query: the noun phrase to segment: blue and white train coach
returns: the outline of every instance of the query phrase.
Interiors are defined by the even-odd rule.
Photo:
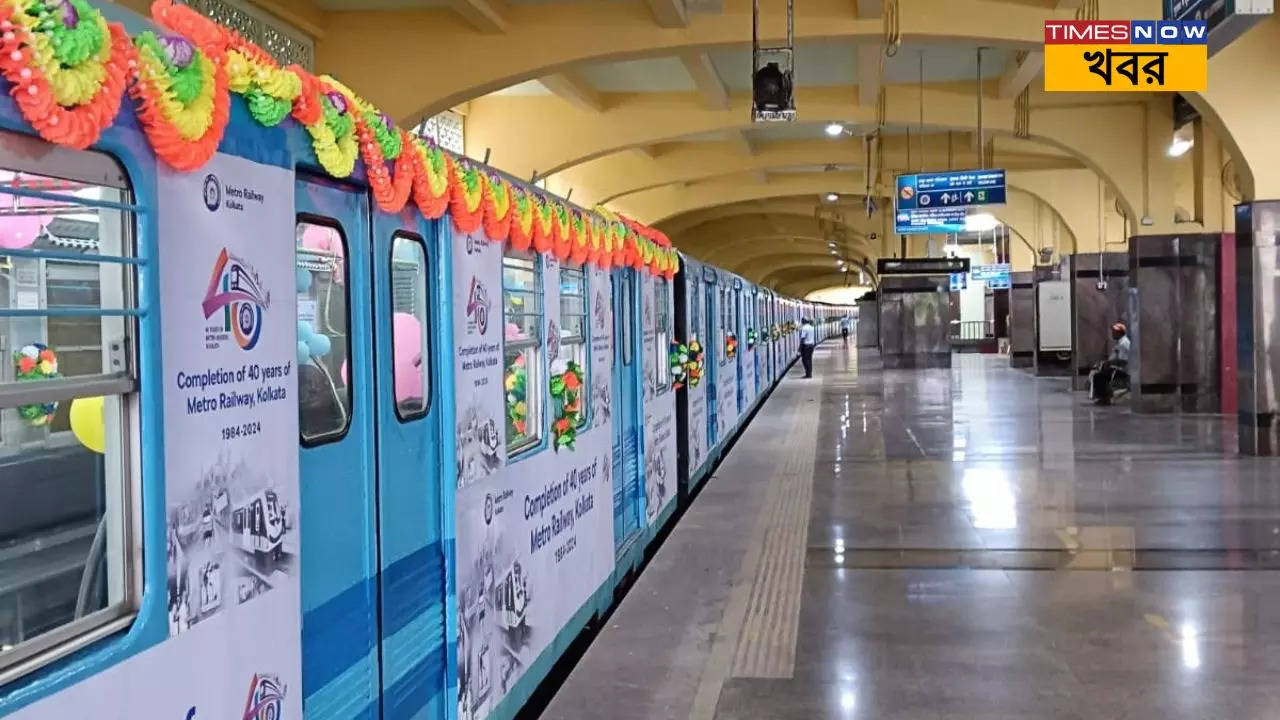
[[[206,138],[223,102],[230,119],[198,164],[131,97],[84,150],[42,140],[15,99],[0,99],[0,458],[0,716],[39,720],[75,717],[185,719],[511,718],[582,628],[602,612],[796,355],[796,321],[814,308],[687,257],[677,274],[584,261],[583,252],[496,238],[474,204],[504,201],[454,190],[449,211],[432,220],[419,202],[389,213],[381,184],[400,162],[333,173],[335,154],[355,153],[347,120],[380,116],[343,89],[302,95],[323,106],[319,128],[288,117],[269,128],[260,116],[274,107],[250,81],[219,88],[211,68],[243,58],[185,41],[148,21],[115,9],[102,11],[123,28],[89,46],[100,59],[133,47],[135,67],[186,79],[169,97],[213,113],[195,132]],[[103,22],[86,0],[70,0],[71,14],[7,18],[0,69],[20,98],[30,78],[13,64],[49,45],[32,40],[55,23],[69,33]],[[529,201],[542,196],[477,164],[458,160],[458,168]],[[554,200],[576,221],[589,213]]]

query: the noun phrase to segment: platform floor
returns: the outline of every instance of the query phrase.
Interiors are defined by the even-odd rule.
[[[996,356],[958,355],[951,370],[883,370],[875,357],[836,345],[818,349],[814,380],[802,380],[796,370],[781,384],[665,543],[541,716],[569,720],[779,720],[797,718],[1019,718],[1280,718],[1280,462],[1235,456],[1231,423],[1219,417],[1136,417],[1125,407],[1095,408],[1061,379],[1036,379]]]

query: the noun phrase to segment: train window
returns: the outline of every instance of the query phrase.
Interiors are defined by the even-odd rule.
[[[656,371],[655,384],[659,394],[667,392],[670,388],[671,381],[670,374],[670,346],[672,332],[671,325],[670,285],[666,279],[660,277],[655,280],[655,312],[656,358],[655,367]]]
[[[302,445],[312,446],[338,440],[346,434],[351,418],[351,371],[348,335],[349,311],[345,236],[337,220],[302,215],[296,225],[296,243],[299,388],[299,426]]]
[[[429,288],[427,253],[423,240],[418,236],[398,232],[392,242],[390,262],[392,326],[393,384],[397,416],[403,423],[426,415],[430,400],[430,321],[427,311],[427,299]]]
[[[508,458],[534,448],[539,441],[543,424],[542,415],[542,347],[543,301],[541,269],[537,256],[530,253],[510,252],[503,258],[504,363],[504,383],[506,394],[506,434]]]
[[[732,291],[726,284],[719,293],[720,309],[719,313],[720,325],[719,356],[722,362],[728,359],[727,346],[728,336],[736,333],[736,327],[733,323]]]
[[[140,594],[135,526],[137,463],[138,383],[135,357],[137,261],[133,237],[135,208],[126,175],[110,156],[52,146],[30,137],[0,132],[0,343],[9,361],[0,364],[0,461],[4,466],[0,497],[0,683],[78,649],[131,622]]]
[[[586,272],[580,263],[576,268],[566,264],[560,266],[560,357],[565,360],[574,362],[580,370],[582,386],[589,388],[588,317],[588,297]],[[584,410],[578,413],[578,427],[585,425],[588,418],[585,403]]]
[[[687,300],[689,311],[688,334],[687,342],[691,343],[699,337],[702,327],[701,323],[702,309],[698,290],[700,283],[689,279],[693,275],[686,275],[686,284],[688,288],[688,300]]]

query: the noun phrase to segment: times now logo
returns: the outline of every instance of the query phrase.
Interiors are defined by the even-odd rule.
[[[1203,21],[1165,21],[1145,20],[1123,21],[1045,21],[1044,39],[1045,45],[1064,44],[1095,45],[1127,45],[1152,44],[1175,45],[1207,45],[1207,23]]]

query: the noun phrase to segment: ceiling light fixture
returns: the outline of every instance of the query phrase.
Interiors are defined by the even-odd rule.
[[[1187,124],[1175,131],[1172,141],[1167,152],[1170,157],[1180,157],[1188,152],[1194,145],[1193,125]]]
[[[966,216],[965,221],[965,230],[968,232],[990,232],[1000,225],[1000,221],[994,216],[988,213],[978,213]]]
[[[839,198],[839,194],[832,192],[826,194],[825,198],[827,202],[836,202]]]
[[[843,125],[839,123],[833,122],[825,126],[825,133],[831,137],[836,137],[841,135],[845,129]]]

